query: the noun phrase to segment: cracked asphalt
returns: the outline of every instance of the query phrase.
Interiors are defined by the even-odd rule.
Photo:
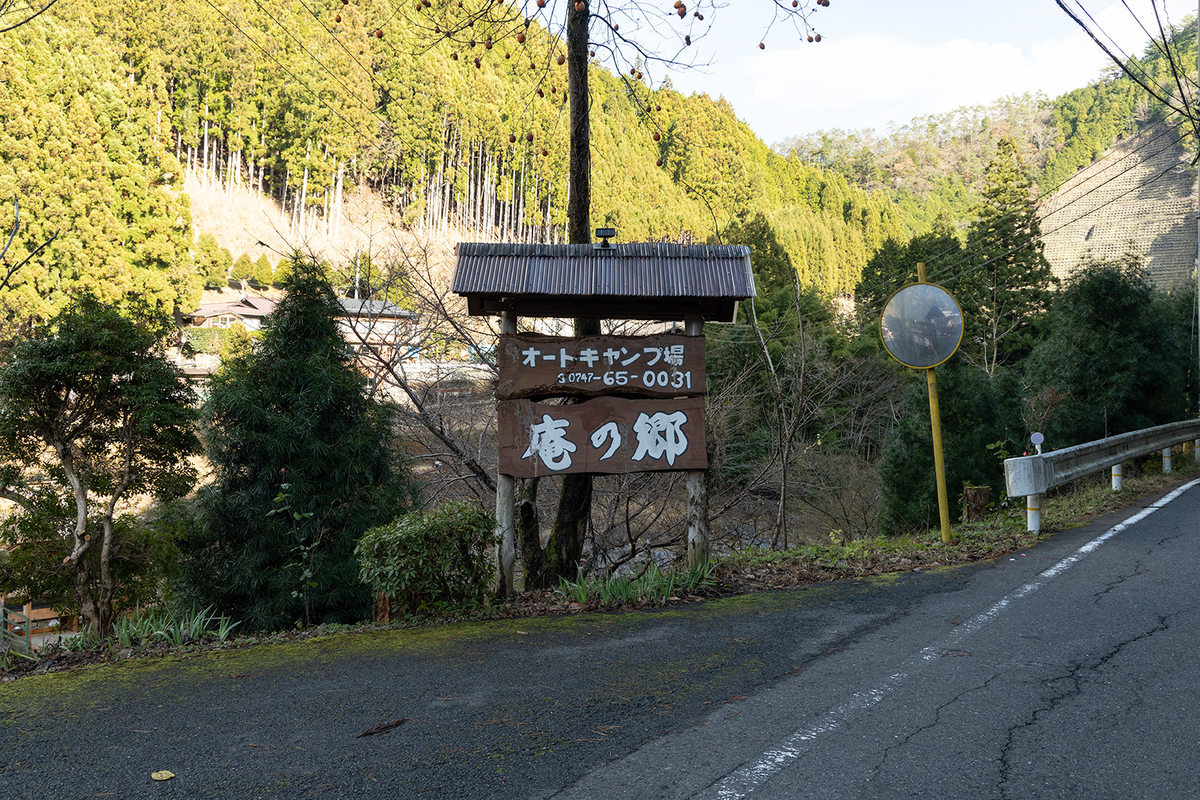
[[[344,636],[167,661],[131,662],[0,685],[0,798],[478,798],[941,798],[1187,798],[1200,796],[1200,672],[1195,655],[1200,649],[1200,486],[1099,544],[1097,539],[1136,507],[992,563],[711,602],[666,611],[496,622]],[[176,777],[156,783],[156,770],[170,770]]]
[[[1132,508],[976,571],[960,590],[934,593],[870,630],[841,642],[837,648],[741,703],[741,718],[710,716],[704,725],[658,741],[583,778],[554,798],[679,797],[730,798],[1200,798],[1200,661],[1200,490],[1197,486],[1135,524],[1098,543],[1110,527],[1140,510]]]

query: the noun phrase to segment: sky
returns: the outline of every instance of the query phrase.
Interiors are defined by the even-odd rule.
[[[704,13],[710,32],[693,46],[703,62],[712,59],[711,67],[655,73],[656,81],[667,75],[677,90],[725,97],[756,134],[769,145],[817,131],[870,129],[885,135],[891,123],[903,124],[915,117],[946,112],[962,106],[988,104],[1002,97],[1040,91],[1052,98],[1096,80],[1111,61],[1053,0],[831,0],[829,8],[817,8],[812,20],[823,41],[812,44],[799,42],[793,30],[780,24],[770,31],[771,0],[725,0],[724,7]],[[1141,55],[1149,41],[1121,0],[1079,0],[1124,52]],[[1155,0],[1173,23],[1197,12],[1200,0]],[[1148,28],[1155,30],[1151,0],[1124,0]]]

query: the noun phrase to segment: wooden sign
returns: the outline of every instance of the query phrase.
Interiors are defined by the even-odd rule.
[[[526,335],[501,335],[499,344],[497,396],[500,400],[559,396],[579,396],[632,395],[666,398],[703,396],[705,389],[705,342],[703,337],[664,334],[644,337],[597,336],[572,338]]]
[[[616,474],[647,471],[702,470],[707,468],[704,410],[704,398],[685,398],[669,400],[600,398],[573,405],[550,405],[518,400],[499,403],[499,473],[524,478],[571,473],[599,473]]]

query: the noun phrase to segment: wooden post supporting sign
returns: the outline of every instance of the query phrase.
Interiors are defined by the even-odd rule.
[[[686,480],[688,529],[687,550],[689,568],[695,568],[706,564],[710,556],[708,505],[706,478],[707,470],[692,470],[687,472]],[[685,321],[685,334],[690,337],[703,337],[703,318],[698,315],[689,315]]]
[[[516,556],[515,495],[515,478],[502,472],[497,477],[496,514],[498,527],[497,560],[498,584],[496,588],[496,597],[509,597],[514,591],[514,572]],[[516,334],[516,320],[513,312],[501,312],[501,334]]]

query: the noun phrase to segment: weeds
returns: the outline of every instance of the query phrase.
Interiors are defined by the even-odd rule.
[[[209,638],[219,642],[226,642],[240,622],[215,614],[211,606],[205,609],[178,616],[161,609],[149,611],[139,608],[130,616],[120,618],[115,621],[110,636],[104,637],[90,631],[84,631],[75,636],[64,637],[58,645],[68,652],[83,652],[108,645],[126,649],[138,649],[163,644],[180,647]]]
[[[989,559],[1028,548],[1056,531],[1081,526],[1100,516],[1128,505],[1135,496],[1160,492],[1184,476],[1200,472],[1195,464],[1183,465],[1167,476],[1154,471],[1152,463],[1140,467],[1142,473],[1127,477],[1124,491],[1112,492],[1106,475],[1098,474],[1052,491],[1043,499],[1042,532],[1029,534],[1022,502],[1002,503],[984,520],[955,526],[953,542],[944,545],[937,530],[905,535],[846,540],[836,531],[831,533],[829,543],[810,544],[786,550],[772,550],[754,547],[736,551],[719,561],[716,571],[724,587],[735,592],[940,567]]]
[[[662,606],[684,594],[704,594],[714,592],[717,585],[712,561],[703,565],[683,570],[662,571],[656,565],[650,564],[643,573],[635,578],[624,576],[612,575],[605,579],[587,577],[575,582],[563,579],[555,592],[566,601],[582,605],[597,605],[616,608],[632,605],[639,606]]]
[[[37,662],[37,656],[12,647],[4,646],[0,646],[0,673],[5,673],[10,671],[23,662]]]

